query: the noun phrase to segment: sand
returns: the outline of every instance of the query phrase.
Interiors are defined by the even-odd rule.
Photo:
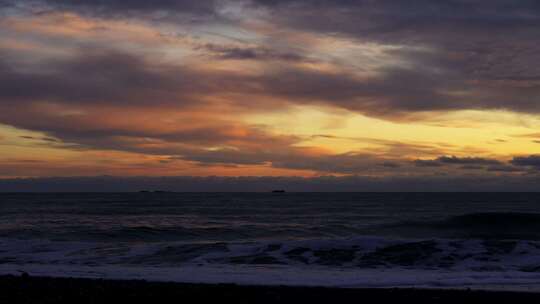
[[[299,304],[320,303],[428,303],[432,304],[439,303],[540,303],[540,293],[479,291],[467,290],[407,289],[356,289],[334,288],[267,286],[242,286],[230,284],[193,284],[138,281],[126,281],[62,278],[30,277],[31,276],[0,276],[0,303],[170,303],[295,303]]]

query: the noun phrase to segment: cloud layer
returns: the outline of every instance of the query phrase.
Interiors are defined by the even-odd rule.
[[[8,192],[12,191],[23,192],[129,192],[145,190],[152,190],[190,192],[269,192],[275,189],[286,189],[290,192],[406,192],[497,192],[505,191],[512,192],[537,192],[538,177],[512,177],[508,178],[488,177],[402,177],[396,178],[334,177],[325,176],[314,178],[284,177],[141,177],[87,177],[79,178],[75,177],[55,178],[23,179],[8,179],[0,180],[0,192]]]
[[[264,170],[292,175],[360,175],[372,177],[467,176],[534,176],[540,167],[533,140],[502,132],[512,123],[534,135],[540,108],[540,66],[531,63],[540,62],[540,5],[534,1],[380,1],[280,0],[154,1],[22,1],[0,0],[0,125],[13,127],[20,132],[38,132],[17,137],[12,129],[3,141],[13,152],[23,149],[26,153],[6,152],[0,161],[5,176],[77,175],[77,170],[87,172],[82,155],[118,153],[151,167],[150,162],[180,171],[200,169],[203,175],[227,172],[264,175]],[[394,131],[375,131],[372,137],[357,136],[358,126],[326,131],[315,118],[303,125],[294,125],[293,112],[297,109],[314,109],[343,117],[343,126],[349,116],[368,117],[388,124],[415,124],[455,128],[457,133],[478,121],[468,118],[448,119],[463,112],[510,113],[519,117],[509,122],[484,117],[488,129],[497,124],[497,130],[482,133],[482,141],[463,135],[463,141],[413,139],[436,131],[419,128],[417,134],[407,134],[394,125]],[[58,170],[58,160],[40,159],[31,150],[48,148],[50,154],[75,153],[72,169]],[[281,126],[266,120],[279,115],[293,117]],[[126,163],[105,172],[132,174]],[[44,161],[47,165],[31,170],[28,160]]]

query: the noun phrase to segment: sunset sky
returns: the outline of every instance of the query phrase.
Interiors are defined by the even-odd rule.
[[[540,1],[467,0],[437,1],[303,0],[183,0],[95,0],[18,1],[0,0],[0,178],[90,176],[294,176],[298,177],[349,176],[376,178],[431,177],[537,177],[540,170]]]

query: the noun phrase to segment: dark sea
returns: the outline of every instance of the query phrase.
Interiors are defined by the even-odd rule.
[[[519,288],[537,289],[540,282],[540,194],[532,193],[115,193],[0,194],[0,273],[27,273],[38,275],[218,283],[308,285],[351,287],[384,287],[399,286],[440,287]]]

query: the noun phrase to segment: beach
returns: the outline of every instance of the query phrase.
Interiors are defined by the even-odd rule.
[[[144,302],[163,303],[169,302],[192,303],[212,302],[217,303],[337,303],[349,302],[368,303],[506,303],[538,303],[540,299],[540,293],[472,290],[464,289],[457,290],[439,289],[393,288],[368,289],[356,288],[293,287],[279,286],[246,286],[231,284],[187,284],[183,283],[151,282],[139,280],[111,280],[37,277],[8,275],[0,277],[0,303],[93,303],[116,302],[126,303],[135,302],[140,303]]]

